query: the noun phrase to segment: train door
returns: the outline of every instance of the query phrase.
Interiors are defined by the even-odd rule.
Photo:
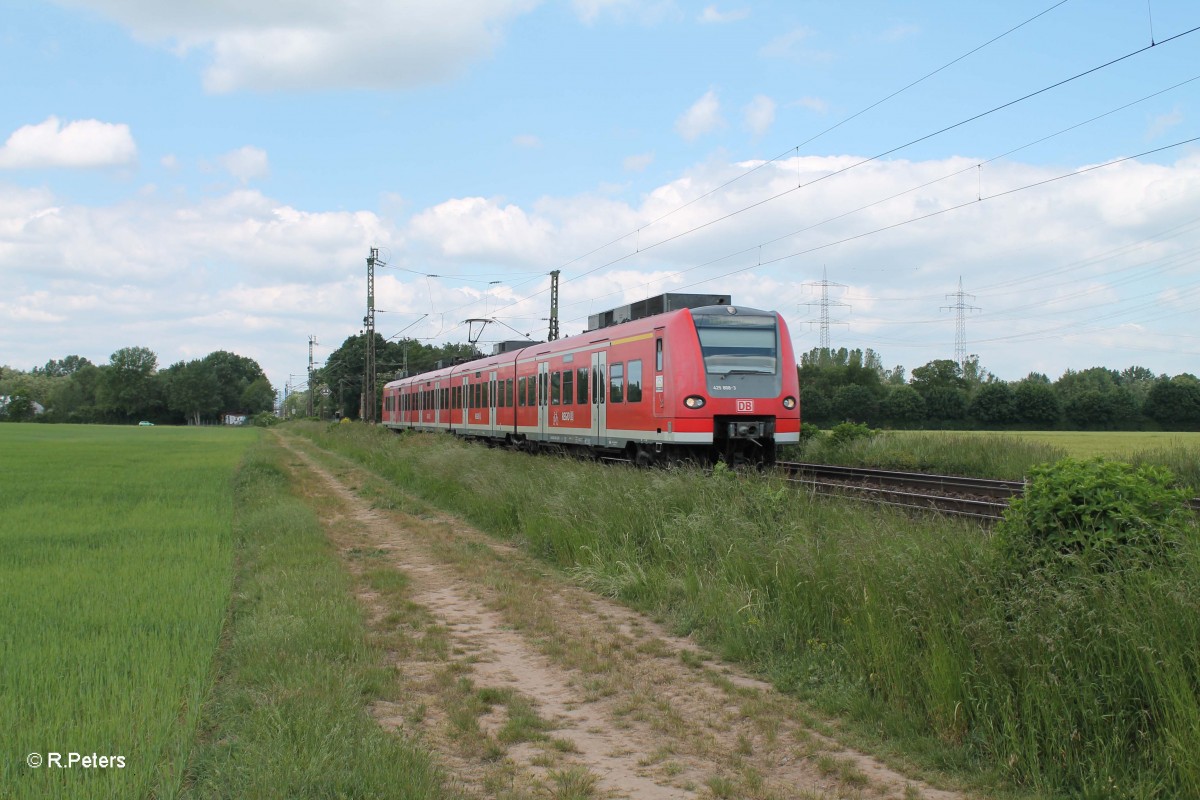
[[[460,428],[464,429],[469,426],[469,406],[470,390],[468,377],[465,375],[461,377],[461,410],[460,408],[461,416]]]
[[[494,434],[496,425],[498,400],[497,393],[497,372],[492,370],[489,374],[488,389],[488,434]]]
[[[539,440],[545,441],[548,433],[548,401],[549,361],[540,361],[538,365],[536,388],[536,395],[538,422],[538,436]]]
[[[655,416],[665,416],[664,365],[664,346],[663,327],[655,330],[655,359],[653,405]]]
[[[433,419],[435,426],[442,422],[443,411],[441,405],[441,393],[440,389],[441,383],[438,381],[434,383],[432,405],[434,410]]]
[[[607,377],[607,365],[606,352],[602,350],[592,354],[591,399],[591,435],[597,444],[602,444],[607,435],[606,424],[606,396],[608,384]]]

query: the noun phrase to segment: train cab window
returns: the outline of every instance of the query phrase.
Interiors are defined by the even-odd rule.
[[[621,362],[609,365],[609,383],[610,387],[609,396],[610,403],[619,403],[623,402],[624,387],[624,366]]]
[[[632,360],[628,363],[627,386],[626,396],[627,402],[634,403],[639,402],[642,398],[642,364],[641,360]]]
[[[655,370],[661,372],[663,369],[663,340],[661,337],[656,339]]]
[[[574,398],[574,372],[569,369],[562,372],[562,403],[565,405],[571,405]]]
[[[707,374],[747,373],[752,374],[775,374],[777,362],[777,328],[776,317],[760,314],[721,314],[695,314],[694,319]]]
[[[560,405],[561,373],[557,372],[551,373],[550,384],[550,398],[551,405]]]
[[[584,405],[588,403],[588,381],[589,367],[580,367],[578,371],[577,396],[577,404]]]

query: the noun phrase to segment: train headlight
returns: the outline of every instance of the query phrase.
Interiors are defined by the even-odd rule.
[[[796,399],[791,396],[787,396],[782,400],[782,404],[785,409],[790,410],[794,409],[796,406]]]
[[[701,408],[705,405],[705,401],[704,397],[696,395],[685,397],[684,404],[688,409],[697,409]]]

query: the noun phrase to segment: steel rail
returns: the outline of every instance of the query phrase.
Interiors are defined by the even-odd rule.
[[[776,466],[785,471],[790,481],[808,486],[823,494],[856,494],[882,505],[937,511],[995,521],[1001,517],[1010,499],[1023,494],[1024,482],[841,466],[796,462],[778,462]],[[1200,498],[1192,498],[1187,505],[1193,511],[1200,514]],[[944,494],[925,494],[910,492],[903,489],[931,489]]]
[[[961,492],[988,497],[1008,498],[1021,494],[1024,488],[1024,482],[887,470],[872,468],[851,467],[794,462],[780,462],[776,465],[792,474],[810,475],[817,478],[853,481],[868,485],[904,487],[916,488],[921,487]]]

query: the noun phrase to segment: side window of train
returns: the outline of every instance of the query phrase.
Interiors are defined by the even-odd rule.
[[[556,371],[551,373],[550,384],[550,398],[551,405],[560,405],[560,399],[561,373]]]
[[[609,364],[609,382],[610,386],[609,399],[611,403],[619,403],[623,402],[624,379],[624,365],[620,363]]]
[[[663,340],[660,336],[656,341],[655,370],[661,372],[663,369]]]
[[[566,369],[562,375],[562,403],[565,405],[572,405],[574,398],[574,372],[570,369]]]
[[[628,363],[627,386],[626,396],[627,402],[634,403],[639,402],[642,398],[642,360],[632,360]]]
[[[588,403],[588,381],[589,367],[581,367],[578,369],[577,400],[578,405],[584,405]]]

